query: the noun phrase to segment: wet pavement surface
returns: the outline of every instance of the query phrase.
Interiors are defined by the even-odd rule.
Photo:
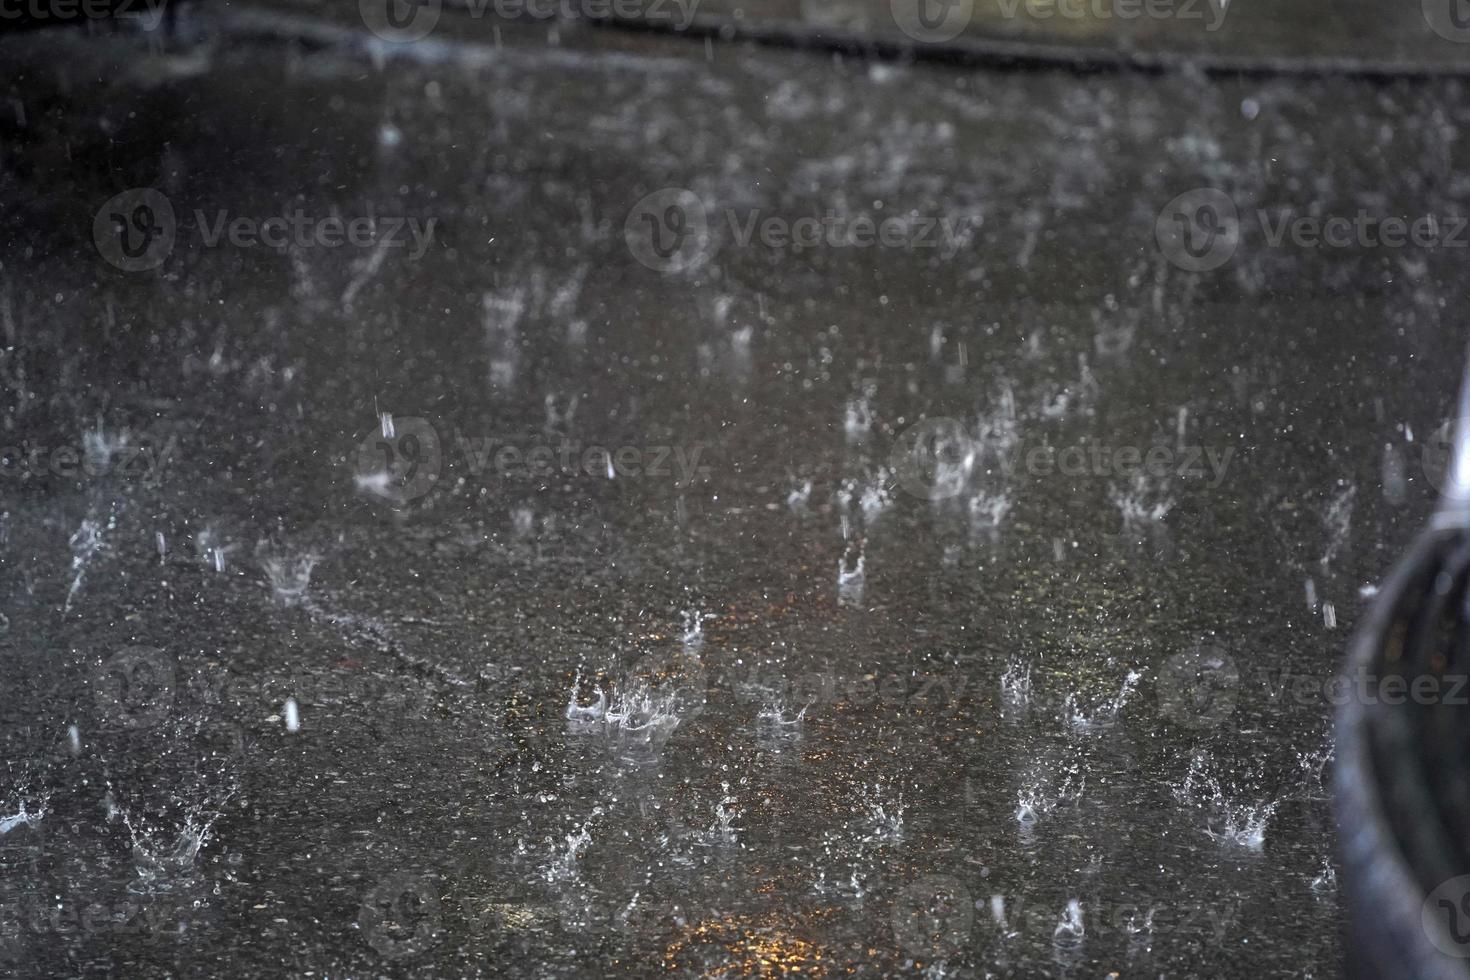
[[[880,52],[963,63],[1022,65],[1119,66],[1284,74],[1345,73],[1372,76],[1470,73],[1470,23],[1455,0],[1382,3],[1375,0],[1056,0],[424,0],[390,8],[381,0],[339,5],[326,0],[250,0],[217,6],[235,25],[302,19],[294,25],[336,23],[360,33],[364,22],[393,42],[460,36],[485,42],[506,25],[573,21],[695,37],[750,38],[799,47],[830,45],[856,52]],[[129,0],[136,10],[146,10],[145,0]]]
[[[0,655],[5,781],[0,786],[0,957],[16,976],[1101,976],[1338,976],[1339,912],[1327,791],[1334,670],[1375,585],[1432,508],[1463,343],[1464,181],[1455,168],[1467,100],[1457,80],[1383,82],[953,69],[560,25],[497,24],[500,44],[351,44],[325,28],[308,44],[260,29],[195,37],[193,20],[173,40],[45,32],[0,38]],[[1325,243],[1295,219],[1362,215],[1375,238]],[[1395,247],[1387,218],[1434,222]]]

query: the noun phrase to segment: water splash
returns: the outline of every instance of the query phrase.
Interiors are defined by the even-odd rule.
[[[1194,754],[1184,780],[1171,791],[1177,803],[1183,806],[1195,807],[1200,806],[1207,797],[1202,796],[1202,791],[1208,791],[1211,786],[1218,792],[1218,782],[1209,775],[1210,758],[1208,754],[1202,751]]]
[[[7,816],[0,816],[0,837],[6,834],[23,824],[33,829],[40,824],[48,811],[49,803],[49,796],[42,796],[35,810],[30,809],[31,804],[28,799],[20,798],[17,811]]]
[[[1334,747],[1329,737],[1327,745],[1323,748],[1309,752],[1298,753],[1298,765],[1301,775],[1301,795],[1307,798],[1326,798],[1328,792],[1325,784],[1326,780],[1327,767],[1334,755]]]
[[[1329,859],[1324,858],[1321,869],[1317,875],[1312,879],[1309,886],[1312,892],[1319,898],[1329,897],[1337,891],[1337,876],[1336,871]]]
[[[855,500],[862,518],[862,527],[871,527],[892,502],[892,495],[887,485],[891,480],[891,472],[885,467],[880,467],[875,474],[861,480],[852,478],[845,479],[838,487],[835,496],[844,524],[844,538],[850,525],[848,517]]]
[[[921,482],[929,488],[930,498],[937,507],[944,507],[965,491],[979,458],[978,444],[956,424],[938,424],[912,444],[910,460],[912,464],[921,464],[924,470]]]
[[[177,879],[195,877],[198,854],[211,838],[213,825],[221,815],[218,809],[206,816],[202,812],[190,812],[185,815],[183,825],[171,834],[167,829],[151,827],[141,821],[136,822],[127,811],[116,808],[114,803],[114,810],[120,817],[129,833],[133,860],[139,883],[145,886],[167,885]]]
[[[1090,416],[1095,413],[1094,405],[1101,391],[1099,383],[1091,370],[1085,355],[1078,354],[1079,375],[1076,381],[1065,384],[1049,396],[1044,396],[1038,407],[1039,414],[1045,419],[1061,420],[1073,415]]]
[[[1038,772],[1018,790],[1015,818],[1023,830],[1028,831],[1060,806],[1075,804],[1082,797],[1086,787],[1086,777],[1079,774],[1074,764],[1064,770],[1065,774],[1059,784],[1051,772]]]
[[[592,840],[590,829],[592,822],[603,815],[604,811],[603,807],[597,805],[578,829],[565,835],[564,843],[559,846],[553,838],[547,838],[549,854],[542,873],[548,883],[563,883],[578,879],[580,875],[578,864],[583,852]]]
[[[1167,474],[1155,477],[1142,470],[1133,472],[1128,488],[1120,488],[1115,484],[1110,487],[1110,498],[1119,511],[1125,532],[1134,532],[1163,521],[1174,505],[1175,501],[1168,491],[1169,483]]]
[[[677,715],[669,709],[666,700],[658,697],[650,689],[638,686],[617,690],[603,713],[603,717],[610,731],[616,733],[620,732],[638,736],[643,733],[664,730],[671,732],[681,722]]]
[[[1080,900],[1073,898],[1068,903],[1053,932],[1052,941],[1055,946],[1066,949],[1079,949],[1084,942],[1086,930]]]
[[[1024,787],[1018,791],[1015,819],[1024,828],[1029,828],[1038,823],[1046,808],[1039,785]]]
[[[1111,718],[1115,720],[1142,678],[1142,672],[1137,670],[1130,670],[1126,676],[1117,695],[1109,705],[1107,709]]]
[[[1014,390],[1009,384],[1004,384],[994,400],[994,407],[978,416],[974,442],[983,457],[1003,464],[1007,461],[1020,441],[1021,436]]]
[[[714,813],[715,819],[710,829],[710,833],[716,835],[723,844],[732,845],[738,842],[738,829],[733,824],[740,811],[734,806],[738,802],[730,793],[729,782],[722,782],[722,799],[716,803]]]
[[[1240,846],[1253,850],[1260,850],[1264,845],[1268,823],[1278,805],[1275,800],[1264,803],[1252,805],[1237,805],[1221,804],[1221,814],[1207,829],[1207,834],[1213,839],[1221,842]]]
[[[1269,823],[1280,801],[1272,799],[1259,802],[1235,802],[1228,798],[1218,778],[1212,773],[1213,764],[1208,752],[1200,751],[1194,755],[1184,780],[1172,793],[1181,805],[1205,811],[1206,817],[1205,834],[1220,843],[1256,850],[1263,848]]]
[[[1013,658],[1008,664],[1000,679],[1003,706],[1016,714],[1024,713],[1029,706],[1032,689],[1031,666]]]
[[[757,738],[762,747],[769,751],[778,750],[788,743],[799,741],[802,737],[804,720],[811,703],[809,702],[795,712],[779,692],[768,692],[756,715]]]
[[[83,450],[89,472],[102,473],[110,472],[114,457],[131,449],[133,444],[131,433],[125,429],[113,434],[107,433],[99,423],[96,428],[84,431],[82,435]]]
[[[697,610],[686,610],[683,614],[683,633],[681,637],[681,641],[686,652],[695,653],[704,646],[703,624],[706,620],[714,618],[712,614],[707,614]]]
[[[104,536],[116,528],[116,510],[115,505],[110,509],[105,527],[89,514],[69,539],[69,546],[72,553],[72,564],[73,579],[64,603],[63,612],[69,612],[83,584],[86,572],[97,556],[109,549]]]
[[[846,605],[858,605],[862,604],[865,585],[865,559],[862,540],[858,541],[848,547],[838,564],[837,581],[839,604]]]
[[[874,783],[864,788],[862,798],[865,819],[869,832],[867,840],[894,842],[902,840],[906,807],[901,792],[894,794],[890,788],[880,783]]]
[[[602,723],[606,715],[608,707],[607,694],[601,686],[595,687],[596,701],[590,705],[584,705],[579,702],[582,682],[582,675],[580,669],[576,674],[572,684],[564,716],[569,723],[568,728],[578,733],[590,732]]]
[[[812,480],[806,480],[791,490],[787,497],[787,506],[794,513],[805,513],[808,508],[813,486]]]
[[[968,512],[972,538],[995,537],[1013,507],[1012,495],[1003,490],[993,492],[980,489],[968,499]]]
[[[1152,950],[1155,924],[1156,907],[1151,905],[1145,911],[1132,913],[1125,921],[1123,929],[1128,941],[1128,957],[1133,958]]]
[[[1069,694],[1064,701],[1062,712],[1065,725],[1074,732],[1083,733],[1095,732],[1109,728],[1116,724],[1119,715],[1143,674],[1139,670],[1130,670],[1116,696],[1089,714],[1082,712],[1078,706],[1078,694]]]
[[[659,760],[663,747],[682,722],[680,693],[679,689],[657,690],[644,678],[630,675],[614,692],[603,712],[603,728],[612,749],[623,761],[636,765],[651,765]]]
[[[272,591],[272,600],[286,607],[292,607],[301,603],[309,587],[312,571],[321,558],[314,552],[294,553],[275,549],[265,541],[257,549],[257,556]]]
[[[880,468],[873,483],[864,488],[860,500],[860,505],[865,527],[870,527],[874,524],[891,502],[891,494],[885,485],[891,476],[887,468]]]
[[[810,701],[794,713],[783,697],[778,693],[769,694],[757,714],[757,720],[764,726],[780,729],[788,729],[799,728],[804,721],[807,712],[811,705]]]

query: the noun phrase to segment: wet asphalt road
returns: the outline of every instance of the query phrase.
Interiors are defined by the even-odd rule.
[[[0,463],[0,697],[6,780],[0,787],[0,956],[21,976],[556,976],[993,975],[1337,976],[1339,914],[1325,789],[1332,674],[1368,594],[1430,510],[1463,339],[1463,84],[934,68],[565,26],[503,25],[500,45],[361,46],[322,26],[309,44],[189,21],[173,41],[44,33],[0,38]],[[1325,245],[1292,219],[1362,214],[1377,238]],[[1402,247],[1382,243],[1388,217],[1436,220]]]

